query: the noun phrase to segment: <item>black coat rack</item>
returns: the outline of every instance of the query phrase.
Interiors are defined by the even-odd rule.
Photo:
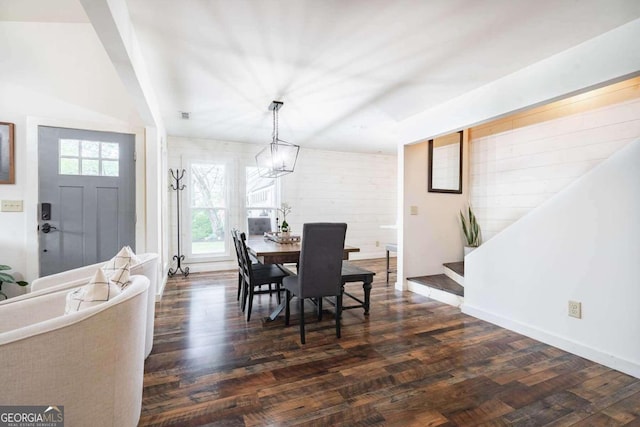
[[[180,214],[180,205],[181,193],[186,186],[182,184],[182,180],[186,171],[183,168],[182,171],[170,169],[170,173],[176,184],[171,184],[171,188],[176,191],[177,222],[177,254],[173,256],[173,260],[177,260],[177,265],[175,269],[170,268],[167,275],[172,278],[179,270],[185,278],[189,273],[189,266],[183,269],[181,265],[185,258],[181,251],[181,237]]]

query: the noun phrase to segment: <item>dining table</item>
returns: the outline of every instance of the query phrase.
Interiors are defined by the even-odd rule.
[[[279,243],[262,236],[252,236],[247,239],[246,243],[249,254],[262,264],[291,264],[295,263],[297,268],[301,250],[301,242],[285,243]],[[363,304],[356,306],[365,308],[365,314],[369,313],[369,294],[371,287],[371,283],[374,273],[354,266],[343,265],[343,273],[347,273],[347,276],[343,275],[343,283],[356,280],[363,282],[363,286],[365,290],[365,301],[353,298]],[[286,303],[284,299],[269,316],[269,320],[273,321],[284,310]],[[360,251],[359,247],[344,245],[343,260],[348,260],[351,253]],[[355,307],[343,307],[345,308],[356,308]]]
[[[250,236],[247,240],[247,249],[250,255],[262,264],[275,264],[298,263],[301,249],[301,242],[285,243],[279,243],[262,236]],[[349,260],[349,253],[360,252],[359,248],[347,245],[345,245],[343,255],[343,260]]]

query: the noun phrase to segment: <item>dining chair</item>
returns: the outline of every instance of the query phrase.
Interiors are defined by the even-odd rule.
[[[243,312],[248,302],[247,315],[247,321],[250,321],[254,295],[261,294],[272,293],[271,286],[273,284],[277,285],[275,290],[277,297],[278,304],[281,300],[282,280],[289,275],[282,268],[275,264],[268,264],[264,265],[260,264],[256,265],[252,263],[247,249],[246,240],[246,234],[243,232],[238,235],[241,260],[243,281],[242,304]],[[269,290],[263,290],[259,288],[264,285],[269,285]]]
[[[238,281],[237,300],[239,301],[242,293],[244,281],[243,275],[242,252],[242,248],[240,242],[240,231],[237,229],[232,229],[231,233],[232,235],[234,246],[236,253],[238,265]],[[260,269],[271,268],[268,266],[266,266],[258,262],[252,262],[251,268],[255,271]],[[243,299],[241,306],[243,313],[245,309],[245,303],[247,302]],[[269,292],[271,295],[273,291],[271,285],[271,284],[268,284],[269,288]]]
[[[303,225],[303,232],[298,270],[296,275],[283,278],[283,286],[286,292],[285,301],[285,325],[289,325],[290,315],[290,300],[293,296],[297,296],[299,300],[300,322],[300,335],[301,343],[305,345],[304,301],[308,298],[317,298],[319,302],[324,297],[334,296],[336,300],[335,308],[336,336],[341,338],[340,321],[342,306],[342,290],[341,275],[343,254],[347,223],[309,223]]]
[[[255,218],[248,218],[248,235],[258,235],[262,236],[266,232],[272,232],[271,222],[271,218],[267,217],[259,217]]]
[[[237,298],[239,302],[243,286],[243,271],[241,251],[239,241],[239,230],[234,228],[231,232],[232,237],[237,258],[238,266],[238,281]]]

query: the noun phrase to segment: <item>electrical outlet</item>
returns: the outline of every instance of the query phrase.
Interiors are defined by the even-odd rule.
[[[1,204],[1,208],[0,208],[2,212],[22,212],[23,210],[23,201],[21,200],[2,200]]]
[[[568,304],[568,316],[576,318],[581,319],[581,303],[579,302],[573,301],[569,301]]]
[[[375,244],[376,247],[379,247],[380,245],[380,241],[376,241]]]
[[[418,206],[410,206],[410,215],[418,215]]]

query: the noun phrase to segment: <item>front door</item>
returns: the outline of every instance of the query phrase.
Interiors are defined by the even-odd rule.
[[[135,249],[135,190],[134,135],[39,126],[39,223],[40,277],[110,259],[126,244]]]

